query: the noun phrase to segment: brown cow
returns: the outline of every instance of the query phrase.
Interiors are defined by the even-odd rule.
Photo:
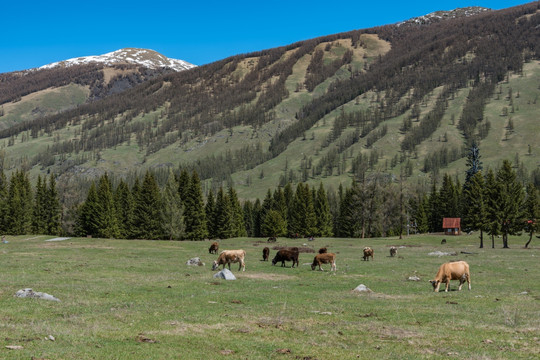
[[[209,249],[209,253],[212,254],[212,253],[217,254],[219,248],[219,244],[218,242],[214,242],[210,245]]]
[[[268,247],[265,247],[263,250],[263,261],[268,261],[270,250]]]
[[[212,270],[218,269],[220,265],[223,265],[224,270],[227,263],[230,271],[230,264],[239,262],[239,270],[245,271],[245,256],[246,252],[241,249],[239,250],[225,250],[220,253],[217,260],[213,262]]]
[[[292,261],[292,266],[290,267],[294,268],[295,262],[298,268],[299,264],[299,251],[297,247],[293,247],[293,248],[286,249],[282,249],[277,252],[273,260],[272,259],[272,264],[274,265],[278,262],[282,262],[282,267],[286,266],[285,265],[285,261]]]
[[[464,282],[467,281],[469,290],[471,290],[471,283],[470,279],[469,266],[467,262],[463,261],[457,261],[455,262],[451,262],[445,263],[441,265],[434,280],[430,280],[435,292],[438,292],[441,283],[446,283],[445,291],[448,292],[450,280],[460,280],[458,291],[460,291]]]
[[[374,250],[369,247],[365,247],[363,250],[363,259],[364,261],[368,261],[370,256],[373,261],[373,256]]]
[[[328,252],[326,247],[323,247],[319,249],[318,252],[320,254],[326,253]]]
[[[397,248],[395,246],[391,246],[390,249],[390,256],[393,257],[397,254]]]
[[[322,267],[321,269],[321,264],[331,264],[331,269],[332,271],[336,271],[336,255],[333,253],[322,253],[324,254],[319,254],[314,257],[314,260],[311,266],[312,270],[314,270],[318,266],[320,271],[323,271]]]

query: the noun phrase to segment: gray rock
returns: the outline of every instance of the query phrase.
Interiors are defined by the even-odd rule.
[[[193,266],[205,266],[205,265],[201,260],[199,257],[196,257],[191,259],[186,262],[186,265]]]
[[[26,288],[20,290],[16,292],[15,297],[24,298],[34,298],[47,300],[52,301],[60,301],[59,299],[49,294],[41,292],[35,292],[30,288]]]
[[[421,280],[418,276],[414,275],[416,276],[411,276],[406,280],[413,281],[419,281]]]
[[[446,256],[455,256],[458,254],[455,252],[446,252],[437,251],[433,252],[427,254],[430,256],[439,256],[437,257]]]
[[[224,269],[213,275],[214,278],[221,278],[227,280],[236,280],[236,278],[233,273],[229,270],[228,269]]]
[[[371,289],[367,288],[364,284],[360,284],[353,290],[354,292],[367,293],[371,293],[372,291]]]

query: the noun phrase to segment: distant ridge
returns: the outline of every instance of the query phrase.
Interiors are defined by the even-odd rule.
[[[468,17],[477,15],[488,11],[492,11],[492,9],[481,7],[466,7],[462,8],[457,8],[453,10],[443,10],[434,12],[421,16],[410,19],[396,24],[397,26],[406,25],[424,25],[438,22],[440,21],[462,17]]]
[[[59,67],[68,67],[78,65],[83,65],[93,63],[100,63],[108,65],[114,65],[123,63],[140,65],[151,69],[164,68],[169,68],[180,72],[197,66],[182,60],[169,58],[153,50],[134,48],[125,48],[97,56],[86,56],[69,59],[45,65],[37,69],[49,69]]]

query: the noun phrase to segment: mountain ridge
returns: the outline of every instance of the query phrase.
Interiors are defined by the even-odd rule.
[[[151,69],[162,68],[170,68],[176,71],[181,71],[190,69],[197,66],[182,60],[169,58],[153,50],[137,48],[124,48],[101,55],[85,56],[68,59],[41,66],[35,69],[49,69],[57,67],[67,67],[95,63],[99,63],[107,65],[115,65],[124,63],[143,66]]]

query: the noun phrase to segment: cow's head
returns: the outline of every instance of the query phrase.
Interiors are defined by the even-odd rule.
[[[430,284],[431,283],[433,287],[435,292],[438,292],[438,289],[441,282],[438,280],[430,280]]]
[[[316,266],[316,265],[314,262],[311,266],[312,270],[315,270]]]
[[[212,270],[216,270],[219,266],[218,262],[214,260],[213,262],[212,269]]]
[[[277,258],[275,258],[277,257],[273,258],[272,263],[272,265],[275,265],[277,262]]]

